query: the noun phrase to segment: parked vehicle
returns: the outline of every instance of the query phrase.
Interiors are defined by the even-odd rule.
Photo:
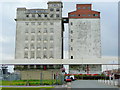
[[[74,76],[75,75],[71,75],[70,77],[72,81],[76,80]]]
[[[66,76],[64,80],[64,81],[69,82],[71,82],[72,81],[70,77],[71,76]]]

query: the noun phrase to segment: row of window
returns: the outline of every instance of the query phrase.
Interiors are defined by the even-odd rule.
[[[29,14],[26,14],[27,19],[28,18],[31,17],[36,18],[34,17],[43,18],[41,17],[45,18],[50,17],[51,18],[55,18],[53,17],[58,18],[60,17],[60,14],[49,14],[51,15],[45,14],[31,14],[33,15]]]
[[[84,16],[98,16],[98,14],[81,14],[83,15],[79,14],[77,15],[75,14],[69,16],[73,17]]]
[[[49,55],[49,57],[45,51],[43,54],[44,55],[39,55],[42,54],[38,51],[36,54],[35,56],[35,53],[36,52],[32,51],[30,53],[30,58],[32,58],[30,59],[35,58],[36,55],[36,58],[40,58],[38,59],[44,58],[42,59],[54,58],[53,52],[51,51]],[[24,58],[29,58],[29,52],[27,51],[25,51],[24,54]],[[41,58],[41,56],[42,56],[42,57]]]
[[[53,8],[50,8],[50,11],[55,11],[59,12],[60,10],[60,8],[55,8],[57,9]]]
[[[38,49],[42,49],[43,48],[45,50],[50,49],[50,50],[54,48],[54,47],[53,43],[50,44],[48,48],[48,46],[45,42],[42,48],[40,43],[38,43],[36,47]],[[35,49],[35,44],[33,43],[30,44],[30,47],[28,43],[26,43],[24,47],[24,49],[30,49],[28,48],[33,49]]]
[[[28,36],[26,36],[25,39],[25,41],[31,40],[32,41],[36,41],[34,40],[41,41],[53,41],[54,40],[53,36],[50,36],[50,38],[46,37],[43,37],[43,40],[41,36],[38,36],[35,40],[35,36],[31,36],[31,38],[30,40]]]
[[[78,7],[78,9],[91,9],[91,7]]]
[[[54,33],[54,29],[52,28],[49,29],[45,28],[44,28],[43,32],[42,29],[40,28],[38,28],[37,31],[38,34],[44,32],[42,33]],[[36,30],[32,28],[30,32],[27,28],[25,31],[25,33],[30,33],[28,32],[35,33],[36,31]]]
[[[25,25],[54,25],[54,23],[53,22],[47,23],[49,22],[25,22]]]

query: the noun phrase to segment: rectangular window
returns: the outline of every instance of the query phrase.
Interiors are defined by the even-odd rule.
[[[31,25],[35,25],[35,22],[31,22]]]
[[[54,40],[52,34],[50,37],[50,41],[53,41]]]
[[[37,37],[37,41],[41,41],[41,36],[39,34]]]
[[[41,17],[40,13],[39,15],[38,13],[38,17]]]
[[[71,39],[71,42],[73,42],[73,39]]]
[[[33,27],[31,30],[31,33],[35,33],[35,29]]]
[[[47,52],[45,50],[43,53],[43,58],[46,59],[47,57]]]
[[[26,25],[29,25],[29,22],[25,22]]]
[[[37,59],[41,59],[41,52],[38,50],[36,54],[37,54]]]
[[[30,47],[31,45],[31,49],[35,49],[35,47],[33,43],[31,43]]]
[[[35,14],[32,14],[32,17],[35,17]]]
[[[34,51],[31,51],[31,58],[34,58],[35,54]]]
[[[28,42],[27,44],[26,42],[24,48],[27,49],[29,48]]]
[[[47,15],[44,15],[44,17],[47,17]]]
[[[72,21],[70,24],[73,25]]]
[[[37,29],[38,33],[41,33],[41,28],[39,28]]]
[[[71,50],[73,50],[73,47],[71,47]]]
[[[44,28],[44,33],[47,33],[47,28]]]
[[[73,59],[73,56],[71,56],[71,59]]]
[[[29,17],[28,13],[26,16],[27,17]]]
[[[51,14],[50,17],[53,18],[54,16],[54,14]]]
[[[41,44],[39,42],[37,45],[37,49],[41,49]]]
[[[28,41],[28,35],[25,36],[25,41]]]
[[[54,32],[53,28],[50,28],[50,33],[54,33]]]
[[[38,25],[41,25],[41,22],[38,22]]]
[[[28,28],[27,30],[26,28],[25,33],[29,33]]]
[[[50,22],[50,25],[54,25],[54,23],[52,22]]]
[[[24,54],[24,58],[28,58],[28,51],[25,51]]]
[[[35,40],[35,36],[33,34],[31,37],[31,41],[34,41]]]
[[[59,17],[61,16],[58,14],[56,14],[57,19]]]

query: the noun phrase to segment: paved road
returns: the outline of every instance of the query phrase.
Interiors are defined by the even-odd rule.
[[[108,85],[104,83],[100,82],[99,82],[96,80],[75,80],[77,81],[73,81],[70,83],[71,82],[67,83],[67,87],[70,88],[117,88],[117,86]]]

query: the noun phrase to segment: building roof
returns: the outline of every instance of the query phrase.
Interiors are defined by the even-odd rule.
[[[92,4],[76,4],[76,11],[69,12],[68,15],[69,18],[100,18],[100,12],[92,10]]]

